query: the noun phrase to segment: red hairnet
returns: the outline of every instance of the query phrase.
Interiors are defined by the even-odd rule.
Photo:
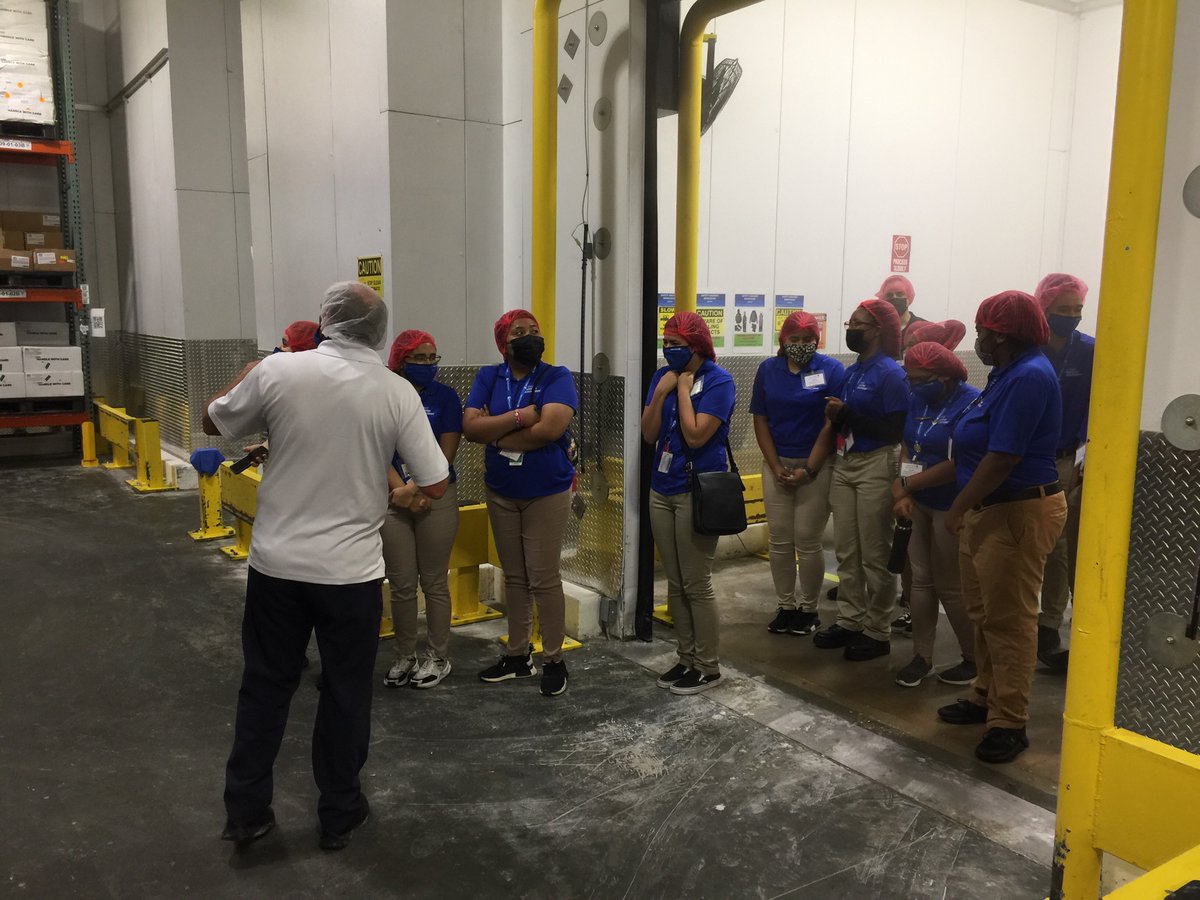
[[[397,371],[400,365],[404,363],[407,357],[419,346],[424,343],[432,344],[436,350],[436,342],[432,335],[425,331],[412,329],[404,331],[397,335],[393,342],[388,356],[387,367],[393,371]]]
[[[908,350],[904,358],[906,369],[919,368],[928,370],[940,377],[947,377],[962,381],[968,380],[968,373],[964,365],[957,355],[940,343],[925,341],[915,345]]]
[[[889,291],[896,289],[902,290],[906,297],[908,305],[911,306],[915,299],[915,290],[911,282],[907,277],[898,274],[894,274],[884,279],[876,295],[877,298],[883,299]]]
[[[976,317],[976,325],[1007,336],[1038,346],[1046,344],[1049,339],[1049,326],[1040,305],[1034,297],[1022,291],[1009,290],[985,299],[980,305]]]
[[[865,310],[873,317],[881,332],[881,342],[883,350],[892,358],[900,357],[901,350],[901,326],[899,316],[892,304],[885,300],[877,298],[870,298],[860,302],[859,307]]]
[[[716,355],[709,329],[703,318],[695,312],[682,311],[675,314],[664,325],[663,334],[673,333],[682,338],[690,349],[711,360],[716,360]]]
[[[801,310],[797,310],[789,315],[780,328],[779,335],[780,354],[783,354],[783,345],[792,334],[802,331],[809,331],[814,334],[819,342],[821,335],[821,330],[819,322],[813,315]]]
[[[306,320],[299,320],[286,327],[283,333],[287,340],[289,350],[293,352],[300,352],[316,349],[315,334],[318,329],[318,323]]]
[[[966,334],[966,326],[958,320],[947,320],[943,322],[916,322],[909,327],[905,335],[905,342],[919,343],[930,341],[938,343],[950,350],[955,349]]]
[[[1050,306],[1054,305],[1064,293],[1077,293],[1082,301],[1086,299],[1088,287],[1080,278],[1064,273],[1052,273],[1043,277],[1036,287],[1034,296],[1039,302],[1043,310],[1048,310]]]
[[[540,328],[534,315],[526,309],[515,309],[506,312],[498,318],[494,324],[494,338],[498,349],[502,356],[507,360],[507,338],[509,330],[514,322],[521,319],[530,319]]]

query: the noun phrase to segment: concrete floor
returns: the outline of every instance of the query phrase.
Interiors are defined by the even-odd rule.
[[[276,776],[277,830],[242,856],[217,839],[222,822],[221,784],[239,673],[238,626],[246,569],[184,535],[197,519],[195,494],[137,497],[108,473],[68,468],[4,469],[0,536],[7,627],[0,631],[0,802],[8,829],[0,848],[0,894],[34,897],[286,896],[856,898],[1044,898],[1052,820],[1045,810],[883,732],[811,702],[786,683],[727,662],[728,683],[700,697],[677,698],[653,687],[653,673],[671,658],[670,645],[595,641],[568,657],[572,689],[560,700],[541,698],[535,684],[482,686],[473,673],[497,655],[498,622],[457,630],[451,640],[456,673],[432,692],[378,690],[365,784],[375,816],[346,852],[319,852],[307,745],[317,695],[309,677],[297,693]],[[391,660],[385,644],[376,665],[380,678]]]

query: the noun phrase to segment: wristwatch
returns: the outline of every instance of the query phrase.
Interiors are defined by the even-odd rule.
[[[800,468],[806,475],[810,480],[815,480],[817,473],[806,463]]]

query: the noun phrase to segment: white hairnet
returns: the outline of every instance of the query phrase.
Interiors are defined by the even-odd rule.
[[[387,337],[388,313],[381,297],[373,289],[359,282],[346,281],[333,284],[327,290],[320,310],[320,329],[324,337],[341,339],[365,345],[375,349],[382,348]]]

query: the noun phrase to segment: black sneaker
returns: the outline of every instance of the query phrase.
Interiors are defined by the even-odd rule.
[[[499,662],[479,673],[480,680],[489,683],[497,683],[514,679],[534,677],[538,672],[530,654],[520,656],[508,655],[502,656]]]
[[[796,611],[782,607],[778,607],[777,612],[773,620],[767,625],[767,629],[770,633],[777,634],[787,633],[790,622]]]
[[[1039,625],[1037,631],[1037,654],[1040,660],[1045,655],[1053,652],[1057,650],[1061,647],[1061,637],[1058,629],[1047,626]]]
[[[975,663],[964,659],[958,664],[940,672],[937,677],[940,682],[953,685],[970,685],[976,677],[977,671]]]
[[[838,586],[834,586],[826,592],[826,596],[829,601],[836,601],[838,594]]]
[[[690,670],[687,666],[681,663],[678,663],[662,674],[656,681],[656,685],[661,688],[670,688],[687,674]]]
[[[813,642],[815,646],[821,649],[833,649],[845,647],[860,636],[860,632],[849,630],[835,624],[814,634]]]
[[[859,635],[845,647],[843,655],[847,661],[865,661],[888,655],[890,651],[890,642],[885,640],[877,640],[864,635]]]
[[[271,831],[277,822],[273,812],[269,807],[265,813],[247,822],[241,823],[227,822],[221,834],[221,839],[235,843],[237,849],[241,850],[263,837]]]
[[[917,687],[932,671],[932,664],[919,655],[915,655],[911,661],[897,673],[895,684],[905,687]]]
[[[363,807],[360,819],[347,829],[336,834],[322,831],[319,842],[320,849],[327,851],[338,851],[346,848],[352,839],[354,832],[369,820],[370,810],[365,797],[361,797]]]
[[[975,751],[976,758],[989,763],[1007,763],[1013,760],[1030,745],[1024,727],[1017,729],[994,727],[989,729]]]
[[[561,695],[567,690],[568,672],[563,660],[544,662],[540,687],[541,694],[548,697]]]
[[[689,671],[671,686],[671,693],[678,695],[690,695],[699,693],[717,685],[720,681],[721,677],[720,673],[710,674],[703,673],[694,669]]]
[[[904,610],[896,619],[891,622],[890,629],[893,634],[905,635],[911,637],[912,633],[912,625],[911,614],[908,610]]]
[[[819,624],[819,618],[817,613],[813,612],[807,612],[800,610],[796,610],[793,614],[792,618],[788,626],[788,633],[792,635],[807,635],[815,631]]]
[[[1069,648],[1057,650],[1040,657],[1051,673],[1056,674],[1066,674],[1069,666]]]
[[[941,707],[937,711],[937,716],[944,722],[955,725],[982,724],[987,722],[988,711],[986,707],[961,698],[954,703]]]

